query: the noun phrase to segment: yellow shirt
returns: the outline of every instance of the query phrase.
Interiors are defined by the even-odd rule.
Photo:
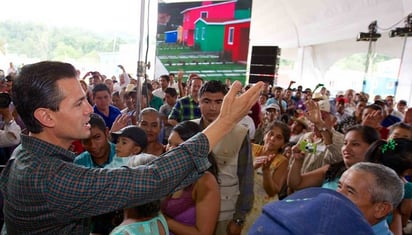
[[[269,202],[273,201],[278,200],[277,195],[273,197],[269,197],[263,187],[263,178],[262,169],[261,168],[254,170],[254,201],[252,210],[248,213],[245,222],[245,226],[242,230],[242,234],[246,234],[247,232],[255,221],[262,213],[262,207]],[[286,157],[282,154],[276,154],[275,158],[272,162],[269,168],[270,168],[271,174],[278,169],[281,164],[285,161],[288,161]],[[253,160],[257,157],[265,155],[263,152],[263,145],[252,144],[252,150]]]

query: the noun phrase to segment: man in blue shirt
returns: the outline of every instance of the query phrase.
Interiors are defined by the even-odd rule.
[[[94,109],[94,113],[96,113],[101,116],[104,120],[108,128],[111,129],[112,125],[115,120],[117,116],[121,114],[121,111],[116,107],[112,105],[111,104],[111,94],[109,88],[103,83],[99,84],[96,84],[92,90],[93,94],[93,100],[95,104],[93,108]]]

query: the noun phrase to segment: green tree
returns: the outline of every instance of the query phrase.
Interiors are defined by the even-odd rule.
[[[70,27],[59,28],[53,27],[47,27],[41,24],[16,22],[10,21],[0,22],[0,51],[6,54],[5,46],[7,43],[7,53],[22,55],[33,58],[52,60],[73,59],[78,59],[85,56],[88,57],[98,59],[98,53],[103,52],[109,52],[113,51],[113,37],[111,34],[103,35],[92,32],[88,30]],[[125,34],[121,38],[117,37],[117,45],[115,49],[118,50],[118,44],[134,42],[137,40]]]

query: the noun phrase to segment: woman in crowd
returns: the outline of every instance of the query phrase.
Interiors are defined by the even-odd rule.
[[[208,171],[193,184],[185,188],[174,193],[162,201],[162,211],[166,218],[170,234],[183,235],[213,234],[219,213],[220,201],[220,197],[219,188],[217,180],[217,165],[213,156],[209,153],[209,160],[212,164]],[[173,128],[168,140],[167,150],[178,147],[182,143],[200,131],[198,124],[190,121],[185,121],[178,124]]]
[[[319,186],[336,190],[338,185],[339,178],[347,168],[358,162],[366,161],[364,154],[372,143],[380,139],[380,134],[373,128],[368,126],[356,125],[348,129],[344,137],[344,144],[342,147],[341,152],[343,157],[343,161],[331,165],[327,164],[317,169],[301,175],[301,170],[305,154],[299,145],[293,148],[293,163],[288,176],[288,187],[293,190],[297,190],[309,187],[315,187]]]
[[[263,206],[270,201],[277,200],[277,195],[282,189],[286,182],[288,166],[288,160],[283,154],[283,147],[289,142],[290,134],[290,129],[285,123],[278,121],[274,121],[269,127],[267,132],[265,133],[263,141],[264,145],[252,144],[252,153],[254,160],[254,166],[255,170],[254,179],[254,189],[255,195],[253,208],[246,218],[245,226],[242,231],[248,231],[251,226],[260,214]]]

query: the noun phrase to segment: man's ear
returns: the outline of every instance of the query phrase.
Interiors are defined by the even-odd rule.
[[[51,110],[46,108],[39,108],[34,111],[34,116],[43,126],[48,127],[52,127],[55,125],[55,121]]]
[[[387,202],[378,202],[380,203],[376,203],[375,208],[375,212],[374,214],[375,218],[380,220],[381,219],[385,217],[394,209],[391,203]]]

